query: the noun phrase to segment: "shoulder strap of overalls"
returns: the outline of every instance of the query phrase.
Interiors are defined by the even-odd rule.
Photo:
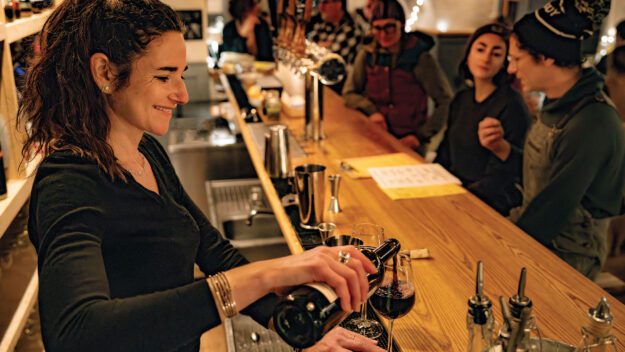
[[[585,96],[573,106],[573,108],[568,111],[554,126],[554,130],[561,130],[571,119],[575,115],[588,105],[596,102],[605,103],[608,101],[603,92],[598,92],[597,94]]]

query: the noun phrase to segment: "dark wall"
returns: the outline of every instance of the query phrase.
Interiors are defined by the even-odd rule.
[[[440,66],[447,76],[447,77],[455,92],[461,87],[462,83],[458,76],[458,65],[464,54],[465,46],[469,37],[468,35],[439,35],[437,39],[437,45],[434,50],[437,50],[437,56]]]

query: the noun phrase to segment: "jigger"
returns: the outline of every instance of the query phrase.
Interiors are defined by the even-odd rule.
[[[328,210],[331,213],[338,213],[342,211],[339,202],[338,196],[341,178],[339,174],[328,175],[328,179],[330,183],[331,197]]]

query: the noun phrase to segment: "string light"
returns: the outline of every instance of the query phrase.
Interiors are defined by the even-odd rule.
[[[425,2],[425,0],[416,0],[414,6],[412,6],[412,10],[406,21],[405,28],[405,32],[409,32],[412,30],[412,26],[418,21],[420,12]]]
[[[616,33],[616,28],[610,28],[605,34],[601,36],[598,49],[595,58],[596,62],[599,62],[602,57],[608,54],[609,49],[614,46]]]

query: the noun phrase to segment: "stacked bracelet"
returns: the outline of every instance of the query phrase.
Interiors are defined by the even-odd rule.
[[[229,283],[224,273],[221,272],[209,277],[207,280],[210,289],[216,301],[218,309],[219,307],[226,318],[234,317],[238,313],[236,307],[236,302],[234,301]]]

